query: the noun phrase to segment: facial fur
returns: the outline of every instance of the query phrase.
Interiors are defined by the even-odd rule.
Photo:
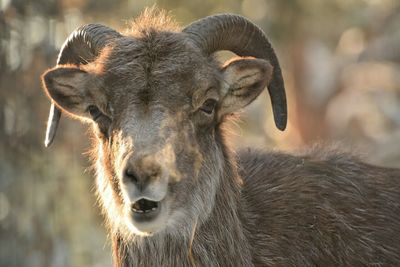
[[[95,145],[97,152],[94,158],[96,162],[98,195],[113,232],[123,232],[125,237],[159,234],[166,230],[190,233],[192,227],[198,222],[205,221],[213,208],[222,173],[224,157],[222,153],[220,124],[226,116],[254,100],[265,87],[272,74],[272,68],[268,61],[250,58],[239,58],[222,66],[211,56],[206,56],[178,28],[162,26],[163,22],[145,20],[146,27],[136,24],[136,29],[117,39],[103,49],[97,59],[85,65],[62,65],[50,70],[43,75],[43,81],[46,92],[58,107],[78,118],[91,121],[97,141]]]
[[[112,122],[108,127],[109,137],[97,130],[101,149],[97,159],[106,176],[98,179],[108,179],[98,183],[113,187],[113,198],[100,200],[107,206],[112,205],[117,209],[120,217],[118,228],[122,228],[136,234],[147,235],[170,228],[178,230],[193,224],[194,220],[204,220],[210,212],[218,185],[221,168],[217,154],[221,156],[214,138],[217,124],[215,111],[210,115],[198,110],[205,98],[211,96],[218,99],[218,88],[221,82],[217,64],[211,59],[207,61],[177,33],[159,33],[149,32],[137,38],[135,43],[129,35],[114,45],[109,57],[104,63],[104,74],[102,78],[108,101],[109,115]],[[131,205],[142,197],[149,198],[162,202],[162,209],[158,219],[152,224],[147,223],[143,225],[132,220]],[[145,175],[156,165],[160,172],[143,191],[139,192],[136,186],[124,176],[123,170],[129,164],[136,165],[138,175]],[[106,204],[107,201],[117,202],[113,204]]]

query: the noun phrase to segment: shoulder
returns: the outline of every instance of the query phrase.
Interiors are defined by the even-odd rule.
[[[330,163],[337,163],[360,162],[359,157],[343,149],[341,149],[336,146],[327,146],[316,145],[297,151],[291,152],[291,153],[280,151],[265,151],[257,149],[248,148],[239,150],[237,154],[237,159],[240,165],[243,165],[247,167],[258,164],[276,166],[276,165],[280,166],[284,165],[286,166],[297,165],[306,161],[318,161]]]
[[[394,169],[375,166],[362,162],[359,157],[336,146],[322,146],[316,145],[309,148],[293,153],[288,153],[276,151],[263,151],[252,149],[246,149],[240,150],[237,154],[237,158],[239,173],[243,179],[245,185],[251,184],[271,186],[275,183],[289,184],[300,186],[305,183],[331,183],[335,184],[346,183],[365,183],[365,180],[369,180],[371,184],[384,180],[389,184],[400,180],[400,169]]]

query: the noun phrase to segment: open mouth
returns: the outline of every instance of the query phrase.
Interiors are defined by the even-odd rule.
[[[145,214],[155,212],[159,209],[159,202],[157,202],[149,200],[143,198],[135,202],[131,205],[131,211],[137,214]]]
[[[128,227],[134,232],[140,235],[149,235],[161,229],[165,225],[167,217],[168,206],[168,202],[163,200],[159,201],[153,201],[145,198],[141,198],[135,202],[131,202],[127,216],[128,222]]]

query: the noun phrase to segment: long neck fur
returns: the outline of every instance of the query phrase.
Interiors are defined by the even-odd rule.
[[[156,236],[146,237],[136,237],[127,241],[124,240],[122,235],[114,232],[112,239],[114,265],[118,267],[137,266],[252,266],[250,249],[246,239],[241,219],[239,199],[241,180],[238,175],[234,164],[229,155],[225,155],[224,173],[217,191],[214,208],[206,221],[193,225],[190,234],[174,234],[167,231]]]

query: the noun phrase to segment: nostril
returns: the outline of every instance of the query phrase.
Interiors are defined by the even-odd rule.
[[[135,183],[138,183],[138,178],[137,174],[132,170],[133,169],[127,168],[124,173],[124,176],[131,181]]]

